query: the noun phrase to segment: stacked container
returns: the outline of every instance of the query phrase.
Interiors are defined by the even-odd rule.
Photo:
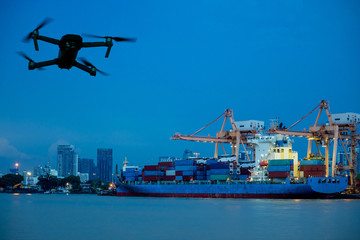
[[[159,162],[158,165],[160,169],[160,171],[164,173],[161,180],[164,181],[175,181],[175,167],[174,162]]]
[[[233,162],[216,162],[216,163],[208,162],[207,169],[207,180],[226,180],[231,178],[230,174],[231,175],[235,174],[234,173],[234,166],[236,170],[236,165],[235,163],[235,167]]]
[[[306,159],[300,161],[300,177],[324,177],[326,169],[325,168],[325,164],[324,160],[320,159]]]
[[[157,165],[145,165],[143,169],[143,181],[160,181],[161,179],[161,174],[160,167]]]
[[[275,159],[271,160],[268,160],[268,166],[269,178],[285,178],[290,177],[293,170],[293,164],[294,160],[292,159]]]
[[[175,180],[178,181],[189,181],[194,179],[194,177],[196,169],[196,161],[192,160],[176,160],[175,163]]]
[[[142,179],[142,173],[141,169],[140,169],[133,167],[126,167],[122,174],[124,181],[141,181]]]

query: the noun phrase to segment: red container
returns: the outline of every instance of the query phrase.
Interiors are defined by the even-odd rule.
[[[183,175],[183,171],[176,171],[175,174],[175,176],[182,176]]]
[[[175,176],[163,176],[162,179],[164,181],[175,181]]]
[[[160,179],[160,177],[158,176],[143,176],[143,181],[159,181]]]
[[[175,166],[174,163],[175,162],[160,162],[159,161],[158,166],[173,167]]]
[[[325,175],[325,171],[304,171],[304,177],[324,177]]]
[[[183,181],[188,181],[193,180],[193,176],[183,176]]]
[[[300,171],[325,171],[325,165],[300,165]]]
[[[206,170],[210,170],[211,168],[210,164],[209,166],[208,164],[206,167]]]
[[[145,165],[143,169],[144,170],[150,171],[154,171],[159,170],[159,166],[157,165]]]
[[[279,171],[277,172],[269,172],[269,178],[286,178],[290,176],[290,172],[284,171]]]

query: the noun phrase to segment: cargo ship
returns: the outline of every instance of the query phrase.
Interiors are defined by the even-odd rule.
[[[348,177],[325,177],[325,163],[323,158],[315,156],[298,161],[298,153],[292,150],[292,141],[288,136],[280,135],[265,136],[259,133],[253,138],[247,140],[254,146],[254,156],[252,160],[246,158],[247,153],[242,153],[243,157],[233,155],[214,158],[206,158],[192,157],[180,160],[172,159],[161,161],[154,165],[146,165],[142,168],[135,166],[129,166],[125,163],[121,172],[116,179],[116,196],[162,197],[215,198],[327,198],[345,190],[348,185]]]

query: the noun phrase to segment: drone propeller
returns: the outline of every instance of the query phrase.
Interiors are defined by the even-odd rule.
[[[52,21],[54,20],[50,18],[45,18],[43,22],[40,24],[39,24],[37,28],[36,28],[26,36],[23,40],[23,42],[27,42],[31,39],[34,32],[35,31],[37,31]]]
[[[26,59],[31,62],[35,62],[23,52],[19,52],[21,51],[17,52],[18,54]]]
[[[18,53],[18,54],[26,59],[30,62],[34,62],[32,63],[36,62],[34,61],[23,52],[20,51],[16,53]],[[37,67],[38,70],[43,70],[45,69],[41,67]]]
[[[136,42],[137,39],[135,38],[126,38],[118,37],[104,36],[100,36],[89,34],[84,34],[82,35],[86,37],[99,38],[110,38],[117,42],[124,41],[132,42]]]
[[[106,76],[110,75],[98,69],[92,64],[84,58],[79,58],[80,61],[85,65],[92,68],[95,68],[97,72],[98,72]]]

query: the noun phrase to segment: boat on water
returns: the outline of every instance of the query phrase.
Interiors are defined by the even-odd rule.
[[[237,156],[221,156],[217,158],[199,158],[195,157],[181,160],[174,160],[162,161],[155,165],[148,165],[141,168],[134,166],[129,166],[125,163],[122,172],[116,180],[116,196],[162,197],[233,198],[329,198],[345,190],[348,185],[348,177],[326,177],[324,159],[316,157],[298,160],[297,152],[292,150],[292,140],[287,136],[281,135],[265,136],[258,133],[255,138],[248,140],[254,145],[255,157],[252,161],[244,158],[239,160]]]

